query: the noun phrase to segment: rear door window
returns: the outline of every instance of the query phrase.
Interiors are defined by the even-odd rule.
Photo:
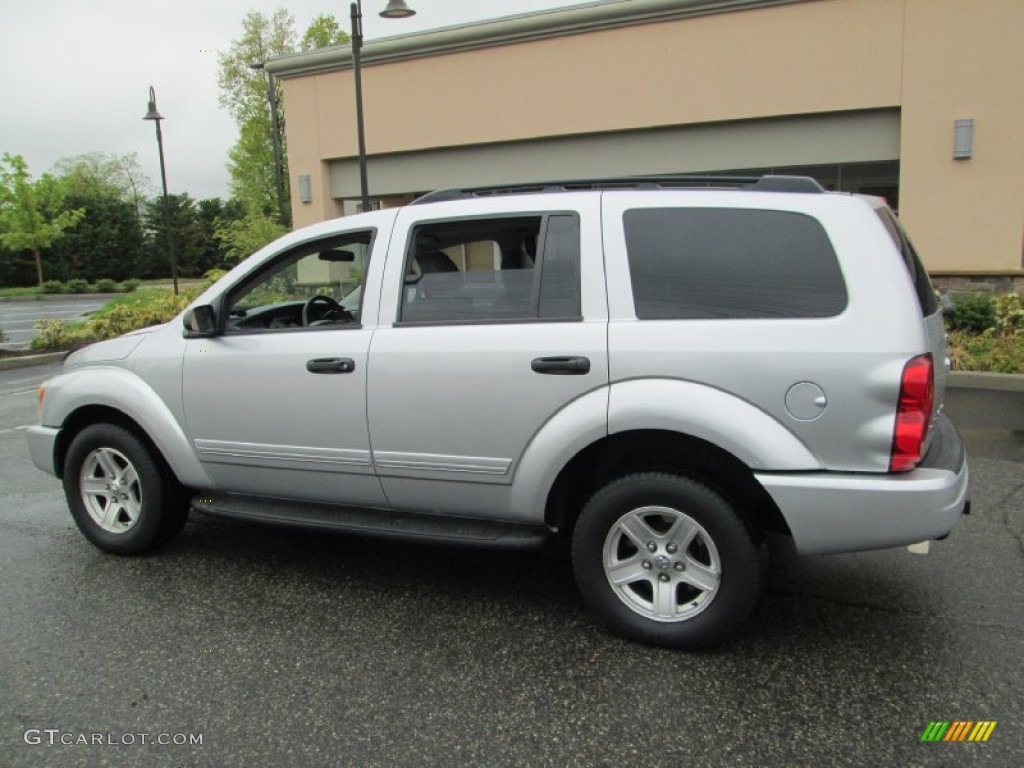
[[[691,208],[629,209],[623,217],[636,317],[640,319],[811,318],[835,316],[847,306],[847,292],[835,252],[821,224],[810,216],[790,212],[745,209]]]
[[[579,220],[574,213],[554,213],[533,215],[465,219],[424,223],[414,229],[405,271],[400,320],[403,324],[416,323],[448,324],[580,319]]]

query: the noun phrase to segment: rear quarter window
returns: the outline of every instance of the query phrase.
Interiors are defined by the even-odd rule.
[[[923,316],[928,317],[938,311],[938,304],[933,286],[929,276],[905,232],[893,213],[887,208],[878,209],[878,214],[900,253],[905,267],[914,284],[915,291]]]
[[[703,208],[630,209],[623,216],[635,312],[638,319],[816,318],[835,316],[843,311],[847,303],[846,288],[834,249],[820,222],[808,215],[780,211]]]

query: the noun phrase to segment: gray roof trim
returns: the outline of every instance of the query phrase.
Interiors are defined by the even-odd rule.
[[[362,64],[388,63],[628,26],[801,2],[813,0],[599,0],[585,5],[518,15],[424,32],[376,39],[365,42],[362,52]],[[266,62],[266,71],[278,77],[287,78],[352,68],[351,46],[343,45],[274,57]]]

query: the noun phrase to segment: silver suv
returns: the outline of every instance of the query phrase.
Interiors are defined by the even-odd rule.
[[[40,424],[27,432],[35,465],[62,478],[71,513],[84,535],[104,551],[131,555],[151,550],[179,532],[190,509],[224,517],[417,540],[499,547],[536,547],[557,536],[571,539],[574,572],[584,600],[612,630],[640,641],[689,649],[706,648],[730,638],[750,614],[762,583],[764,538],[771,531],[789,536],[801,553],[830,553],[891,547],[945,536],[968,506],[968,470],[960,437],[941,411],[947,369],[943,320],[927,275],[893,213],[878,199],[825,192],[811,179],[656,177],[437,192],[406,207],[337,219],[293,232],[250,257],[201,295],[178,321],[93,345],[68,356],[64,371],[40,390]]]

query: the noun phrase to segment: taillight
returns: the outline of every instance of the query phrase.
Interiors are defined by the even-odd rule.
[[[920,461],[932,413],[934,393],[933,362],[931,354],[924,354],[910,360],[904,368],[901,381],[889,469],[894,472],[906,471],[914,468]]]

